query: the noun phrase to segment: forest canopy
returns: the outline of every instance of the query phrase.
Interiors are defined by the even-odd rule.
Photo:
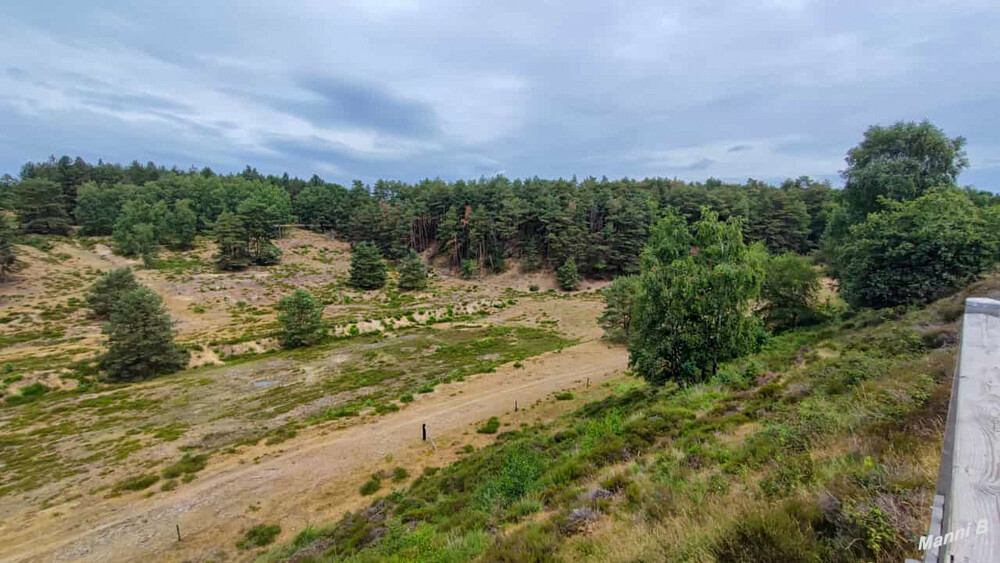
[[[70,221],[85,235],[115,235],[123,252],[136,255],[135,232],[149,233],[154,243],[180,248],[190,246],[194,233],[211,231],[225,212],[227,229],[238,221],[251,245],[266,249],[271,224],[294,223],[332,233],[352,243],[372,241],[387,260],[400,260],[412,250],[441,254],[456,268],[469,259],[481,270],[497,272],[507,269],[509,259],[517,259],[525,270],[547,265],[556,269],[572,259],[583,277],[609,279],[618,275],[639,273],[639,256],[652,226],[671,208],[692,225],[706,206],[725,220],[733,216],[744,220],[748,242],[760,241],[771,253],[815,251],[826,228],[827,206],[837,192],[827,183],[803,177],[775,186],[751,179],[742,184],[711,179],[700,183],[664,178],[628,179],[509,179],[503,176],[448,182],[433,178],[412,184],[382,179],[369,186],[357,181],[347,187],[314,176],[308,180],[284,176],[265,176],[249,166],[239,174],[219,175],[208,169],[186,171],[135,162],[127,166],[62,157],[24,165],[19,178],[2,183],[0,201],[29,218],[31,226],[52,226],[51,232],[64,233]],[[42,207],[22,195],[24,185],[53,196]],[[28,210],[12,204],[24,200]]]

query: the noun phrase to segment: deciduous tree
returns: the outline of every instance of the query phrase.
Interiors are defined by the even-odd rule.
[[[853,306],[884,307],[930,301],[974,279],[995,263],[997,256],[997,237],[988,228],[981,209],[975,206],[963,192],[953,188],[937,188],[914,200],[903,202],[886,202],[883,210],[869,215],[866,221],[851,227],[839,257],[840,288],[843,296]]]
[[[716,213],[706,207],[701,210],[701,219],[689,231],[680,216],[670,212],[657,224],[643,253],[639,292],[635,303],[629,347],[631,367],[642,377],[655,384],[661,384],[668,380],[697,381],[714,374],[720,362],[752,351],[759,343],[762,332],[759,319],[751,313],[751,305],[759,296],[764,274],[765,251],[759,243],[749,246],[744,243],[741,221],[733,217],[724,222],[719,221]]]
[[[773,330],[778,331],[813,322],[818,318],[814,309],[820,286],[820,276],[809,259],[792,253],[786,253],[779,256],[770,258],[767,265],[767,271],[761,293],[764,304],[761,311],[767,323]]]

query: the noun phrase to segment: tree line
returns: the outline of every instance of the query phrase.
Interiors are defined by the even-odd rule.
[[[307,181],[287,176],[264,176],[249,166],[239,174],[219,175],[210,170],[169,170],[155,164],[123,166],[64,157],[24,165],[17,180],[7,175],[0,185],[0,204],[15,212],[22,233],[67,234],[75,224],[83,236],[113,235],[117,253],[151,260],[159,247],[189,249],[198,233],[213,233],[220,247],[219,266],[228,269],[280,261],[280,252],[269,242],[277,235],[274,225],[293,222],[330,232],[353,243],[373,242],[385,259],[400,260],[412,251],[432,250],[466,273],[504,271],[512,258],[525,271],[564,267],[569,261],[583,277],[607,279],[639,271],[639,255],[653,224],[668,210],[674,210],[691,223],[698,220],[705,205],[723,218],[744,218],[748,240],[760,241],[772,252],[809,253],[817,248],[826,226],[827,207],[836,193],[829,184],[804,177],[773,186],[752,179],[740,184],[719,181],[691,182],[665,178],[627,179],[509,179],[502,176],[450,182],[431,178],[414,184],[382,180],[370,185],[355,181],[349,188],[314,177]]]

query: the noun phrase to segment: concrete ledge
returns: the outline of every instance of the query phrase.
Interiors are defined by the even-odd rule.
[[[965,314],[985,314],[1000,317],[1000,301],[986,298],[967,298],[965,305]]]

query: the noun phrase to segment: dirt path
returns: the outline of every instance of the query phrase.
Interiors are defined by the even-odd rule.
[[[237,555],[233,545],[243,530],[257,523],[280,523],[285,540],[307,525],[332,521],[346,510],[365,505],[371,500],[358,497],[357,489],[371,471],[403,465],[415,476],[426,465],[442,466],[456,459],[459,445],[484,443],[490,440],[471,431],[474,425],[493,415],[507,423],[534,422],[570,407],[547,402],[534,409],[529,406],[555,392],[583,386],[589,377],[592,387],[626,368],[626,351],[592,340],[563,350],[525,360],[523,370],[504,365],[494,373],[475,376],[463,382],[439,386],[435,393],[423,396],[398,413],[387,415],[370,424],[332,432],[322,430],[306,431],[285,449],[259,457],[266,449],[255,449],[214,462],[192,483],[145,500],[139,492],[118,499],[88,500],[68,514],[42,520],[3,539],[3,561],[205,561],[230,560]],[[437,453],[420,440],[420,424],[426,423],[437,445]],[[184,541],[177,542],[175,524],[180,526]],[[516,414],[510,412],[516,399],[522,409]]]

